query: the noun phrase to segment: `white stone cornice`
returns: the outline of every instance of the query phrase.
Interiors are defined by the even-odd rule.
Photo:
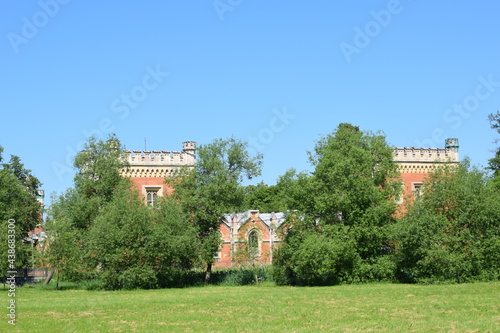
[[[436,163],[457,162],[459,161],[459,153],[450,149],[432,148],[399,147],[395,147],[393,153],[393,157],[394,161],[399,162],[432,162]]]

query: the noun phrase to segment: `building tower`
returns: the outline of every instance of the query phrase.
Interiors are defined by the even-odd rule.
[[[458,138],[447,138],[445,142],[445,148],[454,152],[457,152],[458,154],[459,146]]]
[[[183,142],[183,152],[187,153],[195,157],[196,149],[196,142],[192,141],[185,141],[187,142]]]

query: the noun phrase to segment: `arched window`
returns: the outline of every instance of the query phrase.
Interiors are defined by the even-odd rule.
[[[260,256],[259,245],[259,238],[258,234],[256,230],[252,230],[248,235],[248,247],[249,255],[252,257],[258,257]]]

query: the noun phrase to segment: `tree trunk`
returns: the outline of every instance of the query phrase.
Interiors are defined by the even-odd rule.
[[[207,266],[205,278],[205,284],[208,284],[210,281],[212,268],[212,264],[210,262]]]
[[[47,276],[44,282],[44,285],[48,285],[50,282],[54,274],[55,270],[51,270]]]

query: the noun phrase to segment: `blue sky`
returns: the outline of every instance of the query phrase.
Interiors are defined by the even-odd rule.
[[[0,0],[0,52],[2,59],[0,83],[2,89],[0,143],[5,148],[4,159],[16,154],[42,182],[47,196],[54,191],[59,194],[72,185],[71,159],[89,134],[108,136],[108,132],[115,132],[128,150],[144,149],[145,137],[149,150],[181,150],[183,141],[192,140],[204,145],[216,138],[236,137],[251,142],[251,148],[264,154],[263,176],[257,180],[272,184],[288,169],[310,170],[306,153],[322,135],[331,133],[340,122],[348,122],[370,131],[383,131],[391,145],[443,147],[446,137],[459,137],[461,157],[469,156],[474,164],[485,165],[494,154],[496,133],[488,127],[487,115],[500,109],[500,23],[498,16],[500,5],[497,1],[379,1],[349,2],[288,0],[108,1],[47,0],[27,1]]]

